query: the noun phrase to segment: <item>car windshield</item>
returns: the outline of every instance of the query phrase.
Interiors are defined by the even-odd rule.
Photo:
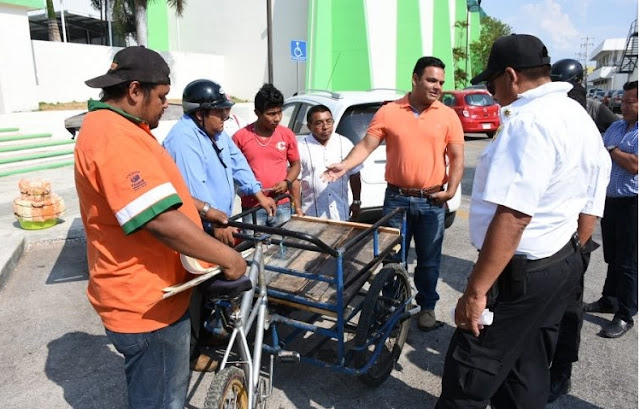
[[[494,104],[492,96],[487,94],[481,93],[471,94],[465,95],[465,101],[467,105],[476,106],[489,106]]]
[[[335,132],[346,137],[355,145],[365,136],[367,129],[374,115],[383,104],[382,102],[368,104],[354,105],[348,108],[342,116]]]

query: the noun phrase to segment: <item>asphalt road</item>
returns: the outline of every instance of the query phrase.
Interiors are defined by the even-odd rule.
[[[109,343],[99,319],[85,297],[87,270],[84,239],[41,241],[30,246],[0,293],[0,407],[5,408],[126,408],[126,394],[122,358]],[[453,329],[449,311],[459,297],[477,253],[469,244],[468,223],[468,207],[476,158],[489,141],[485,137],[467,137],[465,174],[462,184],[463,203],[455,222],[445,235],[441,275],[438,287],[441,299],[437,307],[437,315],[446,325],[430,334],[418,331],[413,322],[401,357],[390,378],[378,388],[368,388],[352,376],[302,364],[275,366],[274,392],[268,403],[268,408],[432,408],[439,394],[444,355]],[[603,339],[595,335],[611,316],[605,315],[586,315],[583,329],[580,362],[574,366],[573,391],[547,407],[580,409],[611,408],[628,409],[638,407],[638,339],[636,327],[620,339]],[[598,297],[605,277],[605,266],[599,249],[594,254],[586,278],[585,300],[592,301]],[[188,408],[201,408],[213,374],[192,373]],[[600,242],[599,231],[595,239]]]

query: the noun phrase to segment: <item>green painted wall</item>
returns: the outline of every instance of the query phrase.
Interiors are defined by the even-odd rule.
[[[402,90],[411,90],[411,85],[412,72],[418,58],[422,57],[422,41],[420,17],[419,0],[403,0],[397,2],[397,37],[396,60],[396,88]]]
[[[45,0],[1,0],[0,3],[2,4],[6,4],[25,7],[29,9],[41,9],[46,7]]]
[[[331,14],[332,41],[331,60],[331,77],[329,83],[330,89],[349,90],[358,90],[371,88],[368,45],[363,0],[343,0],[333,3]]]
[[[168,6],[166,0],[157,0],[148,2],[147,11],[148,48],[149,48],[159,51],[169,51],[168,12]]]

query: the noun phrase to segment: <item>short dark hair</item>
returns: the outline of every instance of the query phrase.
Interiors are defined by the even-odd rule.
[[[551,78],[551,65],[545,65],[533,67],[513,69],[524,76],[530,80],[536,80],[542,78]]]
[[[639,88],[638,87],[638,82],[637,80],[635,81],[628,82],[623,85],[623,90],[626,91],[627,91]]]
[[[413,70],[413,74],[418,75],[416,76],[421,77],[426,67],[432,66],[440,68],[445,69],[445,65],[443,61],[438,58],[430,56],[425,56],[418,59],[415,65]]]
[[[123,83],[122,83],[102,89],[100,96],[100,100],[103,102],[111,100],[118,100],[126,96],[130,85],[134,81],[128,81]],[[148,98],[151,92],[159,84],[140,82],[140,86],[146,99]]]
[[[331,113],[330,109],[326,106],[322,104],[321,104],[311,107],[307,112],[306,119],[308,124],[310,124],[314,114],[316,113],[327,112]]]
[[[269,109],[281,107],[284,103],[284,97],[282,93],[271,84],[267,83],[262,86],[258,92],[255,97],[254,104],[255,110],[261,113]]]

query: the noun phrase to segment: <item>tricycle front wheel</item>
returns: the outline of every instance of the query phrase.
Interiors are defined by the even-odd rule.
[[[248,409],[248,394],[246,386],[245,375],[241,369],[233,366],[229,366],[217,373],[209,387],[204,405],[204,409]]]
[[[363,306],[358,323],[353,344],[357,347],[364,347],[363,351],[358,351],[354,357],[356,368],[362,368],[372,359],[376,348],[379,344],[383,343],[380,353],[369,369],[358,377],[362,382],[371,386],[377,386],[381,384],[387,379],[399,357],[408,333],[410,322],[406,319],[398,319],[387,339],[382,339],[383,335],[381,330],[393,314],[400,308],[407,311],[410,305],[403,305],[411,296],[411,289],[407,272],[400,264],[388,264],[380,270],[372,282],[363,302]]]

